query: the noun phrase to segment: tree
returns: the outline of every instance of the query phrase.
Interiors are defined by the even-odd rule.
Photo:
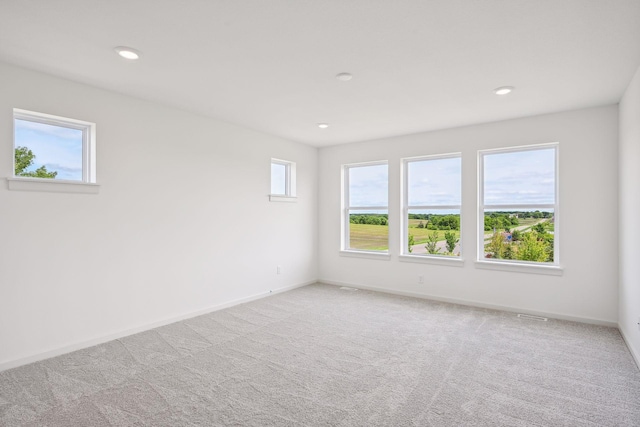
[[[15,150],[15,176],[22,176],[21,174],[32,164],[35,157],[31,150],[29,150],[25,147],[17,147]]]
[[[539,222],[530,228],[540,234],[544,234],[546,231],[546,222]]]
[[[440,250],[441,249],[437,247],[438,238],[438,234],[437,232],[433,232],[428,235],[427,239],[427,243],[425,247],[426,248],[428,253],[431,254],[437,254]]]
[[[446,246],[448,253],[452,254],[458,241],[458,239],[456,239],[455,233],[454,233],[450,231],[446,231],[444,234],[445,239],[446,243]]]
[[[412,253],[412,246],[415,245],[415,240],[413,235],[411,234],[409,234],[408,239],[408,252],[411,253]]]
[[[548,245],[542,238],[539,238],[538,232],[532,231],[523,234],[521,241],[519,242],[517,254],[517,259],[526,261],[545,262],[547,261],[549,256]]]
[[[515,246],[512,242],[505,242],[503,256],[504,259],[510,259],[508,260],[517,259],[517,248],[519,247]]]
[[[547,261],[549,262],[553,262],[554,260],[554,235],[549,233],[545,233],[539,237],[545,242],[546,246],[547,255],[548,255]]]
[[[490,242],[486,247],[487,251],[491,256],[493,258],[503,259],[505,254],[506,246],[507,245],[504,240],[504,237],[501,232],[498,231],[494,233],[492,238]]]
[[[15,152],[15,175],[18,176],[54,179],[57,175],[56,171],[51,172],[47,171],[46,167],[42,166],[33,171],[26,171],[33,163],[36,156],[35,156],[31,150],[26,147],[16,147]]]

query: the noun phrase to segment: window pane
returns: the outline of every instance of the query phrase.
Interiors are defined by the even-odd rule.
[[[555,148],[521,151],[505,153],[484,154],[484,205],[491,205],[555,204]]]
[[[408,214],[408,240],[405,252],[414,255],[431,255],[460,256],[460,209],[450,210],[439,209],[433,210],[417,210],[410,210]]]
[[[413,206],[426,206],[461,205],[461,157],[454,158],[436,159],[430,160],[412,161],[407,163],[408,171],[408,205]]]
[[[278,195],[286,195],[286,165],[277,163],[271,163],[271,194]]]
[[[26,120],[14,119],[15,137],[16,164],[15,175],[42,178],[50,178],[82,181],[82,167],[83,131],[76,129]]]
[[[381,165],[361,166],[348,168],[349,192],[349,207],[386,207],[388,203],[388,168],[386,164]]]
[[[349,249],[388,251],[388,210],[367,211],[363,210],[357,211],[351,211],[349,215],[350,222],[349,227]]]
[[[540,262],[554,262],[554,236],[555,232],[554,209],[533,210],[519,210],[515,208],[508,211],[484,210],[484,257],[501,259]]]

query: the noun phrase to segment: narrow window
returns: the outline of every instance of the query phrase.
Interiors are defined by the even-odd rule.
[[[558,144],[545,144],[537,146],[485,151],[479,152],[479,191],[479,259],[491,261],[496,260],[507,262],[558,264],[558,173],[557,168]]]
[[[271,159],[271,196],[275,196],[276,200],[278,198],[287,197],[292,198],[296,196],[295,175],[296,168],[295,167],[295,163],[283,160],[275,159]]]
[[[344,196],[343,237],[343,250],[388,252],[388,166],[385,162],[381,163],[358,165],[347,165],[343,167]]]
[[[405,159],[403,163],[403,180],[404,184],[403,205],[403,236],[402,255],[461,257],[460,235],[461,189],[461,159],[460,154],[447,155]]]
[[[22,110],[14,109],[14,177],[20,178],[91,183],[96,183],[95,156],[95,124],[67,118]]]

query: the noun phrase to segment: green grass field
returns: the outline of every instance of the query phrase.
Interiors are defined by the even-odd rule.
[[[388,226],[363,224],[350,224],[350,248],[354,249],[369,250],[388,250]]]
[[[350,224],[350,246],[352,249],[373,250],[388,250],[388,226],[361,224]],[[427,242],[427,236],[432,233],[438,233],[438,241],[444,241],[444,235],[445,231],[439,230],[429,230],[422,228],[413,228],[418,225],[419,220],[410,220],[409,229],[409,233],[414,236],[415,244],[423,244]],[[452,230],[458,240],[460,237],[460,230]],[[411,221],[416,221],[415,226],[412,226]]]
[[[409,223],[409,228],[417,228],[420,222],[422,222],[424,226],[425,225],[428,223],[428,220],[412,219],[408,219]]]
[[[423,244],[427,242],[427,236],[434,232],[438,233],[438,241],[445,241],[444,235],[445,231],[441,230],[429,230],[425,228],[417,228],[421,221],[425,227],[428,222],[427,220],[413,219],[409,219],[409,234],[414,236],[415,244]],[[451,230],[455,235],[458,240],[460,237],[460,230]]]

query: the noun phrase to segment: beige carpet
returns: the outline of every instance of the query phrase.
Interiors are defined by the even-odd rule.
[[[304,426],[640,426],[640,374],[616,329],[560,321],[542,322],[517,318],[514,314],[426,301],[359,290],[349,291],[326,285],[313,285],[30,365],[0,373],[0,425],[5,426]]]

